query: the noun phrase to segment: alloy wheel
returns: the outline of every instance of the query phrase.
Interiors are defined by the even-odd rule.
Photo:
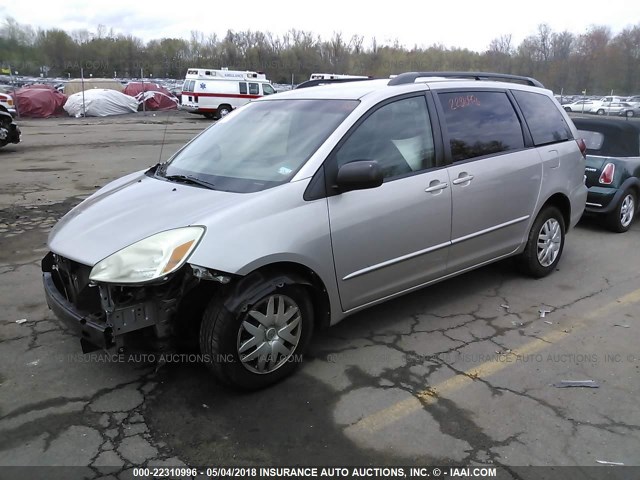
[[[554,218],[549,218],[543,225],[538,234],[537,249],[537,256],[538,260],[543,267],[548,267],[553,264],[559,254],[562,240],[562,232],[559,222]]]

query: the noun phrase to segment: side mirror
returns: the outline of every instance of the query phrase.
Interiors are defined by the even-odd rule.
[[[376,161],[354,161],[341,166],[338,171],[336,180],[337,186],[342,193],[353,190],[376,188],[382,184],[384,179],[382,171],[379,165]]]

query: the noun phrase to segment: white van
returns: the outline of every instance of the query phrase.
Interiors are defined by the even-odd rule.
[[[229,113],[234,109],[244,105],[253,99],[276,93],[273,87],[266,78],[265,74],[261,72],[206,69],[200,68],[190,68],[187,72],[182,90],[182,109],[192,113],[201,114],[208,118],[220,118]]]

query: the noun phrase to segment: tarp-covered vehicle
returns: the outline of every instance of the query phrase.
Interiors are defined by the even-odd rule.
[[[0,111],[0,148],[10,143],[16,144],[20,142],[21,138],[21,132],[17,125],[14,121],[12,116],[8,113]]]
[[[16,100],[20,116],[36,118],[46,118],[54,116],[64,115],[64,107],[66,100],[66,96],[52,88],[45,86],[39,87],[28,87],[20,89],[16,93]]]
[[[143,101],[145,110],[161,111],[177,109],[178,103],[178,99],[168,90],[160,85],[154,83],[130,82],[125,88],[124,93],[135,98],[140,104],[141,110]]]
[[[114,90],[106,89],[93,89],[78,93],[69,96],[64,108],[70,116],[77,117],[88,116],[99,117],[124,114],[138,111],[138,101],[132,97],[123,93]]]

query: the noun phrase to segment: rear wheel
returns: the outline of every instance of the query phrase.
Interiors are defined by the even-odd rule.
[[[563,250],[565,237],[565,225],[563,216],[557,208],[552,206],[548,206],[541,211],[535,221],[529,234],[525,249],[518,259],[518,263],[521,270],[528,275],[538,278],[546,276],[555,269],[560,259]]]
[[[309,341],[313,328],[313,309],[309,296],[303,287],[295,285],[285,285],[249,304],[242,301],[236,302],[239,306],[232,312],[225,307],[226,298],[214,298],[203,315],[200,333],[200,350],[206,357],[207,365],[220,380],[235,387],[251,390],[262,388],[274,383],[290,375],[301,362],[303,353]]]
[[[623,194],[621,200],[613,211],[608,214],[607,221],[609,229],[615,232],[620,233],[628,231],[634,219],[637,208],[637,197],[634,191],[628,188]]]

